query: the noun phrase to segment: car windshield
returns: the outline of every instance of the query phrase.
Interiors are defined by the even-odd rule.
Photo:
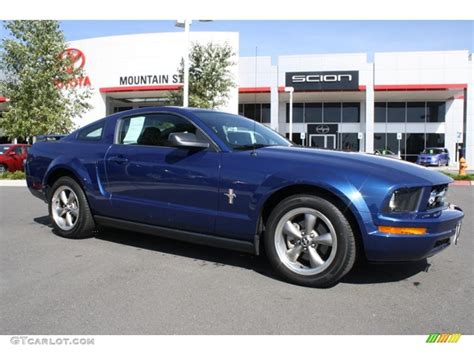
[[[192,112],[202,120],[204,124],[214,131],[221,140],[230,147],[235,150],[241,150],[258,148],[268,146],[289,146],[293,144],[284,138],[276,132],[261,124],[241,116],[220,112],[204,111]]]
[[[11,146],[9,145],[1,145],[0,148],[0,155],[2,155],[3,154],[9,150]]]
[[[427,149],[423,150],[421,154],[433,155],[440,154],[442,153],[442,149],[429,148],[425,148]]]

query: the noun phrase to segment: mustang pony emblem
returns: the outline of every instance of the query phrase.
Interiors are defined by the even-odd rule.
[[[237,197],[236,194],[235,194],[233,189],[229,189],[228,192],[228,193],[223,194],[228,197],[229,201],[228,202],[229,204],[233,204],[235,198]]]

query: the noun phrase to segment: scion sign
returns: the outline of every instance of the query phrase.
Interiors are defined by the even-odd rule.
[[[359,75],[358,71],[328,71],[326,72],[286,72],[286,86],[290,86],[294,88],[295,91],[305,91],[328,90],[359,90]]]

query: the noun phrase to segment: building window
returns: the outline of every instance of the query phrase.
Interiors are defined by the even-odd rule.
[[[400,153],[403,154],[405,150],[405,136],[406,135],[402,134],[402,140],[399,141],[397,138],[397,133],[387,133],[386,138],[386,148],[384,149],[387,149],[397,154],[400,147]]]
[[[322,122],[322,115],[323,117],[322,108],[322,103],[306,103],[305,106],[305,122],[310,123],[315,123]]]
[[[407,105],[407,112],[406,116],[407,118],[407,122],[412,123],[424,123],[426,115],[425,110],[425,102],[408,102]]]
[[[244,107],[244,116],[248,118],[250,118],[258,122],[260,122],[261,118],[261,108],[260,104],[245,104]]]
[[[426,147],[444,147],[445,145],[445,135],[443,134],[435,134],[430,133],[426,134]]]
[[[405,109],[406,105],[405,102],[389,102],[387,106],[387,122],[391,123],[404,122],[405,122],[405,114],[406,110]]]
[[[243,104],[239,104],[238,107],[238,114],[242,116],[244,116],[244,106]]]
[[[446,103],[444,102],[428,102],[427,105],[427,113],[426,111],[427,118],[427,122],[445,122],[446,108]]]
[[[341,121],[341,103],[324,103],[323,110],[323,121],[326,123],[340,123]]]
[[[345,123],[355,123],[360,122],[360,104],[358,103],[343,103],[342,106],[342,122]]]
[[[379,150],[386,149],[386,134],[384,133],[375,133],[374,136],[374,150]]]
[[[261,122],[264,123],[270,123],[271,121],[271,109],[270,104],[262,104],[261,107]]]
[[[351,151],[355,152],[359,151],[359,143],[358,134],[356,133],[341,133],[340,136],[341,142],[341,146],[343,151]]]
[[[386,123],[387,119],[387,103],[385,102],[377,102],[376,104],[375,102],[374,113],[374,121],[377,122]]]

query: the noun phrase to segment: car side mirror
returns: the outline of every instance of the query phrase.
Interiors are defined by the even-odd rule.
[[[16,152],[12,151],[11,151],[7,153],[7,155],[12,156],[16,156]]]
[[[179,148],[187,148],[204,149],[209,148],[210,144],[207,142],[198,140],[195,134],[191,133],[183,132],[177,133],[170,133],[168,139],[171,145],[171,146]]]

